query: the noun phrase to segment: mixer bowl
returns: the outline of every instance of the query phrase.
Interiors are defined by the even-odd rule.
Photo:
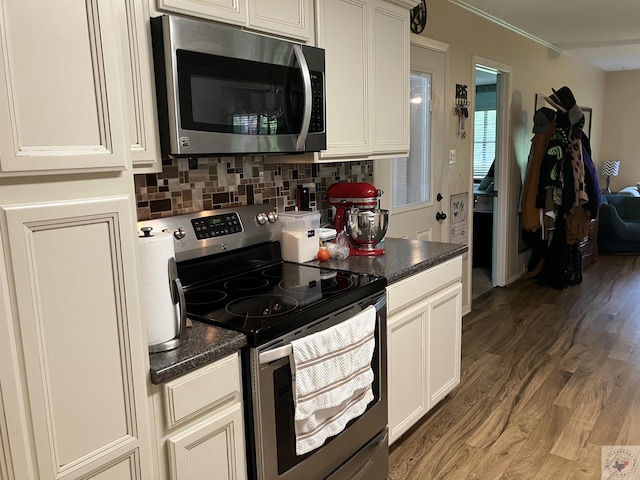
[[[351,209],[345,215],[345,228],[350,241],[354,246],[360,249],[375,249],[376,245],[384,238],[388,227],[388,210],[379,209],[363,210]]]

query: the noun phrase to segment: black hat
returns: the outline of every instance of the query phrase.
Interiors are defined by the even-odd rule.
[[[568,86],[564,86],[558,90],[553,89],[553,94],[543,98],[550,104],[562,112],[565,113],[571,109],[576,103],[575,97],[571,91]]]
[[[545,133],[549,128],[552,122],[555,118],[555,111],[547,107],[542,107],[536,111],[533,118],[534,123],[533,132],[534,134]]]

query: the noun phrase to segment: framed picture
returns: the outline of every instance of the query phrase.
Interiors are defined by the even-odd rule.
[[[591,126],[592,108],[586,107],[581,107],[582,110],[584,114],[585,119],[585,123],[583,129],[583,130],[590,139],[591,133]]]

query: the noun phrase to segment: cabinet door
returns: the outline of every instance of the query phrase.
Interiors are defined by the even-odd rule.
[[[157,0],[158,9],[168,11],[234,24],[241,25],[246,25],[247,21],[247,0]]]
[[[241,404],[236,403],[184,431],[168,438],[169,452],[172,473],[171,480],[197,480],[211,478],[218,480],[242,480],[246,479],[243,427],[243,418]]]
[[[387,154],[408,155],[409,149],[409,15],[406,9],[383,1],[375,1],[373,12],[373,101],[374,105],[372,147],[374,154]]]
[[[461,343],[462,315],[462,285],[458,283],[431,298],[429,304],[427,341],[428,384],[427,389],[429,397],[429,408],[431,408],[446,396],[460,381]]]
[[[40,204],[0,206],[2,232],[5,242],[9,281],[15,296],[11,319],[6,321],[11,337],[0,337],[0,350],[13,352],[19,369],[14,372],[22,386],[7,392],[19,399],[25,396],[20,413],[33,451],[28,460],[38,474],[19,478],[59,478],[144,479],[152,477],[148,415],[145,394],[145,363],[146,345],[137,305],[139,293],[137,285],[133,209],[130,196],[118,196]]]
[[[98,0],[60,3],[29,0],[5,0],[0,5],[0,137],[0,175],[15,175],[87,171],[121,170],[128,166],[129,156],[123,124],[121,76],[119,64],[118,26],[113,23],[118,19],[114,11],[117,2]]]
[[[327,149],[321,153],[321,158],[328,158],[352,155],[367,155],[371,154],[370,133],[370,122],[371,78],[369,74],[371,59],[371,17],[370,12],[371,2],[362,0],[323,0],[317,3],[318,33],[318,45],[326,50],[326,98]]]
[[[272,0],[250,0],[248,6],[248,25],[258,30],[268,32],[282,36],[286,36],[307,42],[313,38],[314,29],[313,18],[313,0],[280,0],[276,2]]]
[[[148,3],[144,1],[134,0],[125,0],[116,3],[120,9],[120,32],[122,37],[125,104],[125,112],[128,128],[127,132],[133,167],[136,168],[136,173],[145,173],[158,172],[162,169],[159,145],[153,67],[151,59],[151,39]]]
[[[25,402],[20,383],[20,369],[17,358],[17,345],[12,339],[16,337],[15,326],[12,320],[14,316],[11,298],[7,265],[4,252],[2,239],[6,235],[0,228],[0,479],[5,480],[27,479],[35,478],[33,468],[29,460],[31,456],[28,450],[28,441],[23,411]]]
[[[422,302],[390,318],[388,325],[388,344],[387,348],[388,362],[389,428],[390,444],[394,441],[428,411],[427,382],[428,375],[425,342],[426,335],[428,303]]]

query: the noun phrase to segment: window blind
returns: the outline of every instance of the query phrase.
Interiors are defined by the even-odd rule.
[[[431,111],[431,75],[412,71],[410,79],[410,153],[408,157],[397,158],[393,159],[393,208],[400,208],[423,203],[429,200],[430,194],[429,190]]]
[[[473,171],[474,179],[480,179],[484,178],[491,166],[495,158],[496,148],[496,110],[475,111],[474,126],[474,164]]]

